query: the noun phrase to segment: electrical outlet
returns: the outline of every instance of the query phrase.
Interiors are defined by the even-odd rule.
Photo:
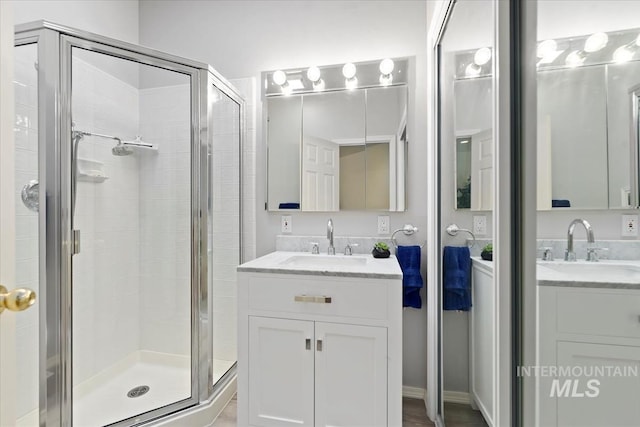
[[[378,234],[389,234],[389,216],[378,216]]]
[[[622,230],[621,235],[624,237],[633,237],[638,236],[638,215],[622,215]]]
[[[281,217],[281,232],[284,233],[292,233],[292,217],[289,215],[284,215],[282,216]]]
[[[473,234],[483,236],[487,234],[487,223],[486,216],[482,215],[478,216],[473,216]]]

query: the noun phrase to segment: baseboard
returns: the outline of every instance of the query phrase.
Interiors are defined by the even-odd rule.
[[[443,400],[446,402],[464,404],[471,404],[471,399],[470,394],[466,392],[452,391],[443,391]]]
[[[408,398],[412,398],[425,400],[426,396],[426,390],[422,388],[413,387],[407,386],[403,386],[402,391],[402,396]]]

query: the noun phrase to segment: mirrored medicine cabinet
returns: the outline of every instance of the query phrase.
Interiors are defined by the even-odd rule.
[[[375,61],[299,69],[281,70],[263,73],[263,108],[267,141],[267,210],[274,211],[326,212],[352,210],[404,211],[406,207],[406,170],[408,150],[407,123],[409,72],[410,58],[394,58]]]

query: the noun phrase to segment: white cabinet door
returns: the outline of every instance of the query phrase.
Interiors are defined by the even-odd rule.
[[[314,426],[314,420],[314,322],[307,321],[267,318],[251,316],[249,320],[249,421],[252,426],[274,427],[291,426]]]
[[[585,375],[589,375],[592,368],[614,369],[619,368],[621,372],[630,371],[630,376],[617,376],[607,375],[602,377],[592,376],[577,377],[578,382],[572,380],[569,387],[562,390],[562,386],[567,387],[563,378],[554,392],[557,405],[557,426],[606,426],[610,427],[637,426],[640,421],[640,406],[637,401],[640,394],[640,378],[637,374],[640,369],[640,347],[568,342],[557,342],[557,365],[561,367],[583,367]],[[599,380],[599,384],[592,383],[590,389],[587,382],[591,379]]]
[[[473,397],[489,426],[493,426],[495,379],[495,334],[494,285],[492,275],[480,267],[474,266],[472,270],[472,297],[473,305],[471,309],[471,346],[472,350],[471,357],[471,389]]]
[[[315,326],[316,350],[315,369],[316,373],[315,396],[316,405],[315,426],[365,426],[369,427],[387,426],[387,328],[316,322]]]

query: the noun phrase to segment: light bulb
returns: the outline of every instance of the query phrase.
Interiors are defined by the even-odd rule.
[[[382,86],[388,86],[392,84],[393,80],[393,74],[389,74],[385,75],[386,74],[381,74],[379,78],[379,81]]]
[[[484,47],[477,50],[474,55],[474,60],[475,64],[479,65],[483,65],[485,64],[491,59],[492,55],[491,51],[488,47]]]
[[[307,77],[311,82],[316,82],[321,79],[319,78],[321,77],[321,73],[320,69],[316,66],[311,66],[307,71]]]
[[[342,67],[342,72],[345,78],[349,79],[353,78],[356,74],[356,66],[352,63],[347,63]]]
[[[549,39],[550,40],[545,40],[540,43],[537,48],[537,58],[546,58],[554,54],[557,50],[557,44],[555,40]]]
[[[345,79],[345,85],[348,90],[352,90],[356,88],[358,84],[358,82],[357,77],[351,77],[353,78],[349,78]]]
[[[600,50],[606,46],[608,42],[608,38],[607,34],[602,32],[598,32],[591,35],[586,41],[584,47],[584,51],[590,53],[595,52]]]
[[[481,69],[482,68],[474,63],[470,63],[465,69],[465,75],[468,77],[475,77],[479,76]]]
[[[286,83],[287,79],[286,73],[282,70],[278,70],[273,73],[272,79],[274,83],[281,86]]]
[[[391,74],[394,68],[394,64],[393,60],[389,58],[385,58],[380,62],[379,69],[382,74],[386,76],[387,75]]]
[[[613,56],[613,60],[618,63],[628,62],[629,61],[633,58],[634,52],[629,49],[626,45],[620,47],[615,50]]]
[[[585,57],[580,51],[575,50],[568,54],[565,60],[566,65],[570,67],[576,67],[581,65],[584,63]]]

